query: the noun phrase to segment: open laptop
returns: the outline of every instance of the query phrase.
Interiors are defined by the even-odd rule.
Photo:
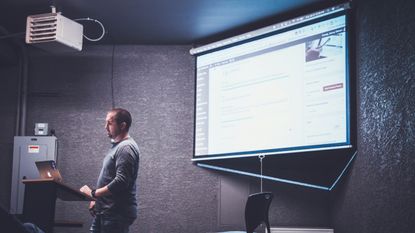
[[[48,179],[52,178],[56,181],[61,182],[62,180],[61,174],[60,173],[56,166],[56,164],[54,160],[48,160],[44,161],[36,161],[35,163],[38,170],[41,178],[44,179]]]

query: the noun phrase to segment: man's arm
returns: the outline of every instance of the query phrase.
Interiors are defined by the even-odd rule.
[[[132,185],[133,185],[135,181],[136,167],[138,166],[138,162],[134,152],[130,146],[126,146],[119,149],[116,154],[115,159],[115,168],[116,172],[115,177],[107,186],[107,188],[112,194],[117,195],[117,193],[121,193],[128,189]]]
[[[107,185],[101,188],[95,189],[95,198],[106,196],[122,192],[135,182],[135,175],[138,164],[138,159],[135,154],[130,147],[126,146],[117,152],[118,153],[115,159],[116,167],[116,174],[114,179]],[[92,189],[86,185],[79,190],[82,192],[91,197],[92,197]]]
[[[80,189],[81,192],[94,199],[100,197],[107,196],[112,194],[108,188],[107,186],[101,187],[103,188],[96,189],[95,194],[95,198],[92,196],[92,190],[89,186],[85,185]]]

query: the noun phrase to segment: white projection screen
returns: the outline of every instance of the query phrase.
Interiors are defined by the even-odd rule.
[[[350,114],[349,55],[347,14],[348,4],[342,4],[237,36],[190,50],[196,57],[195,114],[193,161],[233,157],[256,156],[262,154],[275,154],[334,149],[351,147],[350,136]]]

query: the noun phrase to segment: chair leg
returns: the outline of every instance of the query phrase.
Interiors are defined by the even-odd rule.
[[[266,221],[264,221],[266,225],[267,229],[267,233],[271,233],[270,226],[268,218],[266,219],[264,220]]]

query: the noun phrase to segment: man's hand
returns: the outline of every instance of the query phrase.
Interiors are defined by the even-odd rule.
[[[95,206],[95,201],[91,201],[89,204],[89,211],[91,215],[91,216],[95,217],[96,215],[94,208]]]
[[[90,186],[85,185],[84,186],[80,188],[80,192],[81,192],[92,198],[93,198],[91,192],[92,190],[88,187]]]

